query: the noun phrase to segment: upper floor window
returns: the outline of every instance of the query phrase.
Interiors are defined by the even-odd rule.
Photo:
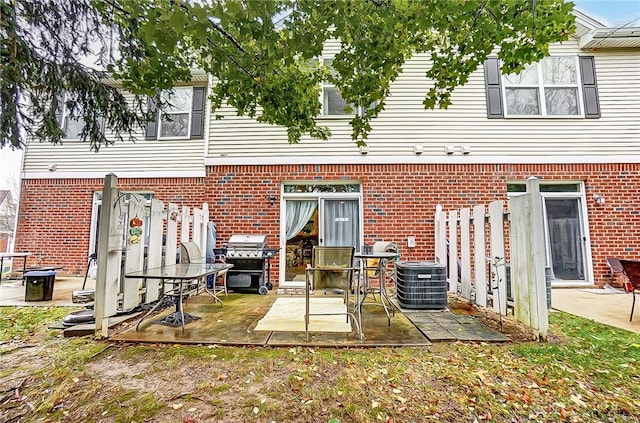
[[[503,76],[506,108],[507,116],[531,115],[550,116],[582,116],[582,111],[580,104],[579,82],[577,57],[547,57],[538,63],[529,64],[522,72]]]
[[[346,116],[348,114],[345,108],[347,104],[342,97],[338,88],[330,81],[324,81],[322,83],[320,97],[322,116]],[[336,74],[332,67],[333,59],[327,58],[314,58],[308,62],[311,66],[315,66],[316,64],[321,63],[329,67],[332,75]]]
[[[203,138],[204,132],[205,87],[177,87],[170,91],[163,91],[161,94],[161,101],[168,106],[163,110],[157,113],[155,121],[149,123],[146,130],[146,139],[172,139]],[[149,99],[149,110],[153,112],[156,108],[152,99]]]
[[[70,94],[65,93],[58,96],[59,106],[57,111],[58,121],[62,130],[64,131],[63,139],[73,141],[81,139],[81,133],[85,126],[85,122],[82,116],[81,108],[78,106],[72,111],[70,107],[66,103],[72,100]],[[102,119],[99,119],[99,124],[102,130],[104,126]]]
[[[333,116],[348,115],[345,109],[346,103],[342,97],[338,88],[330,82],[326,81],[323,81],[321,99],[323,115],[328,116]],[[323,59],[323,63],[331,68],[333,60],[331,59]],[[331,73],[334,73],[333,69]]]
[[[600,108],[597,87],[594,56],[552,56],[526,66],[519,74],[501,75],[499,59],[495,58],[487,59],[484,66],[487,103],[487,118],[518,117],[573,117],[600,118]]]
[[[193,92],[192,88],[188,87],[175,88],[172,92],[162,92],[162,100],[168,104],[168,108],[161,113],[159,133],[159,138],[184,138],[188,137],[190,133],[191,115]]]

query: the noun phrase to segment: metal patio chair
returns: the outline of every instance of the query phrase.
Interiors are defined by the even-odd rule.
[[[381,259],[365,259],[365,267],[367,271],[367,279],[371,280],[380,278],[382,266],[383,268],[384,266],[386,275],[391,281],[395,281],[395,267],[394,263],[400,260],[399,255],[398,258],[393,260]],[[399,253],[398,245],[394,242],[378,241],[374,243],[371,251],[375,253],[380,252]],[[378,280],[378,283],[386,283],[386,281],[383,282]]]
[[[620,262],[623,268],[623,272],[627,277],[631,285],[631,293],[633,298],[631,312],[630,317],[630,321],[632,321],[635,304],[636,291],[640,291],[640,261],[620,259]]]
[[[355,248],[351,246],[314,246],[312,252],[312,261],[311,266],[306,268],[305,309],[305,330],[306,340],[309,341],[309,322],[310,316],[329,315],[345,315],[348,322],[353,321],[360,339],[362,339],[361,315],[358,305],[358,291],[357,289],[353,303],[349,300],[353,282],[358,279],[353,275],[359,271],[359,267],[354,267],[353,263]],[[310,313],[310,299],[311,291],[323,290],[324,294],[337,294],[342,296],[347,311],[339,313]]]
[[[180,245],[180,263],[204,263],[208,261],[203,255],[197,244],[193,242],[182,242]],[[207,290],[212,292],[216,299],[218,293],[223,293],[227,297],[227,275],[228,269],[225,269],[216,273],[212,278],[214,279],[211,282],[205,281],[205,286]],[[220,261],[224,262],[224,260],[217,257],[215,261]]]
[[[616,274],[622,274],[623,272],[623,268],[621,264],[619,259],[614,257],[607,257],[606,260],[608,266],[610,270],[611,281],[613,282],[615,279]]]

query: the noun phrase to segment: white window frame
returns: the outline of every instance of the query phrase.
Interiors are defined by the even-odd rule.
[[[60,126],[64,134],[62,139],[66,141],[81,141],[80,134],[82,130],[73,136],[68,136],[67,131],[67,119],[72,119],[79,122],[82,122],[84,128],[85,123],[83,118],[74,118],[67,107],[66,103],[70,98],[69,94],[65,92],[62,96],[62,104],[60,118]]]
[[[508,75],[502,75],[502,93],[504,108],[504,114],[506,118],[549,118],[572,119],[584,119],[584,109],[583,102],[582,83],[580,69],[579,56],[552,56],[541,59],[554,58],[565,58],[569,57],[574,59],[574,67],[576,74],[576,80],[575,84],[544,84],[544,77],[541,64],[538,62],[532,64],[536,68],[538,84],[510,84],[507,79]],[[545,96],[545,88],[575,88],[577,93],[577,99],[578,113],[574,115],[558,115],[548,114]],[[538,97],[540,114],[510,114],[507,99],[507,91],[511,88],[536,89]]]
[[[193,86],[181,86],[173,88],[171,91],[163,91],[161,94],[164,100],[168,100],[171,104],[171,97],[175,91],[189,91],[190,100],[188,103],[188,110],[168,110],[158,111],[159,115],[157,133],[157,140],[166,140],[170,139],[174,140],[179,139],[190,139],[191,137],[192,114],[193,108]],[[187,120],[187,130],[185,136],[162,136],[163,118],[167,115],[180,115],[185,113],[188,115]]]
[[[329,114],[325,112],[326,108],[325,99],[325,89],[330,88],[336,88],[335,85],[327,81],[322,81],[320,93],[319,98],[321,105],[321,113],[319,117],[321,119],[350,119],[357,115],[364,115],[367,109],[362,106],[352,106],[353,111],[350,114],[345,111],[341,114]],[[331,67],[331,65],[326,62],[332,62],[334,58],[330,57],[323,57],[321,56],[317,58],[318,62],[322,64],[326,64]],[[371,106],[372,108],[377,102]]]
[[[340,114],[332,114],[326,113],[325,94],[325,89],[331,88],[336,89],[335,85],[327,81],[322,81],[321,86],[321,90],[319,100],[321,104],[321,118],[335,119],[339,119],[350,118],[355,114],[353,113],[350,114],[345,111]],[[319,57],[318,60],[320,63],[325,64],[330,67],[333,61],[333,57]]]
[[[60,96],[60,102],[58,108],[59,114],[59,118],[58,116],[60,127],[63,133],[62,141],[81,141],[80,134],[86,123],[82,117],[76,118],[73,117],[70,112],[65,103],[71,99],[69,93],[65,92]],[[82,122],[82,127],[78,133],[71,137],[67,135],[67,119],[72,119],[76,121]],[[99,125],[102,132],[104,132],[105,128],[105,123],[103,118],[99,116]],[[76,110],[81,111],[81,107]]]

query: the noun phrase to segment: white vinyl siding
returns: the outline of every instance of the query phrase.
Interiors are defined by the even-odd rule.
[[[470,76],[468,83],[454,92],[451,106],[446,110],[425,110],[422,103],[430,85],[424,75],[430,64],[428,55],[418,55],[405,64],[404,71],[394,83],[384,111],[372,123],[372,130],[367,141],[369,153],[362,156],[351,136],[349,117],[338,119],[319,119],[319,123],[330,128],[333,136],[326,142],[305,137],[296,145],[288,145],[286,128],[257,123],[254,119],[237,117],[233,109],[226,107],[216,112],[224,119],[207,118],[204,135],[208,145],[201,139],[187,139],[145,140],[144,129],[140,129],[136,142],[124,141],[102,149],[96,154],[90,152],[88,144],[75,142],[57,146],[36,142],[28,143],[25,153],[24,176],[61,177],[56,175],[74,173],[79,177],[112,172],[119,176],[125,172],[138,175],[183,173],[204,174],[204,164],[257,162],[318,163],[331,162],[362,163],[373,159],[382,164],[408,160],[418,163],[446,163],[454,159],[489,163],[534,161],[546,162],[548,156],[569,160],[595,161],[618,156],[637,161],[640,153],[640,54],[638,50],[602,50],[586,53],[579,50],[575,39],[551,47],[550,54],[554,56],[594,55],[601,114],[600,119],[552,118],[487,119],[484,73],[481,67]],[[335,42],[322,53],[330,57],[337,49]],[[469,147],[470,153],[463,157],[459,152],[460,145]],[[456,147],[455,153],[447,156],[443,149],[448,146]],[[421,145],[424,152],[420,156],[414,154],[414,145]],[[46,171],[52,163],[58,164],[55,172]]]
[[[452,96],[453,104],[446,110],[425,110],[421,102],[430,85],[423,75],[430,65],[427,54],[416,56],[405,64],[403,73],[394,83],[384,111],[372,123],[373,129],[366,141],[369,147],[367,158],[400,156],[414,157],[413,147],[416,143],[424,147],[418,161],[445,161],[444,146],[470,146],[469,159],[478,160],[484,155],[495,161],[495,157],[590,156],[618,156],[637,157],[640,153],[640,56],[637,51],[610,50],[587,53],[594,56],[601,110],[601,119],[578,119],[574,117],[562,119],[523,118],[517,119],[487,119],[484,77],[482,67],[473,73],[466,85],[457,89]],[[347,119],[338,121],[319,120],[320,124],[328,126],[333,133],[329,141],[313,140],[305,136],[298,145],[288,145],[285,129],[258,123],[250,119],[236,117],[234,112],[228,108],[221,111],[225,117],[221,120],[210,120],[209,162],[214,164],[216,159],[263,157],[267,163],[270,157],[295,157],[303,162],[306,158],[327,156],[327,162],[339,157],[352,156],[354,164],[363,159],[351,137],[351,130]],[[556,56],[575,56],[583,53],[577,48],[577,41],[572,39],[562,44],[551,46],[550,54]]]
[[[54,178],[73,174],[77,177],[88,175],[87,177],[103,177],[108,173],[114,173],[118,176],[157,176],[163,174],[167,176],[180,175],[204,175],[204,158],[205,145],[203,139],[177,139],[145,140],[145,130],[141,127],[135,135],[135,141],[129,141],[125,136],[125,141],[116,141],[115,145],[103,146],[98,153],[90,152],[88,142],[68,142],[64,139],[61,145],[28,141],[24,156],[24,177],[45,177]],[[56,172],[48,171],[50,164],[56,164]],[[113,135],[107,129],[105,136],[113,139]]]

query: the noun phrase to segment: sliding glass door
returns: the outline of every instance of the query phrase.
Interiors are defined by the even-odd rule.
[[[321,199],[320,226],[319,244],[329,246],[355,246],[359,245],[360,233],[359,210],[359,200],[353,199]]]
[[[359,182],[347,183],[302,183],[283,184],[283,208],[281,212],[280,262],[280,287],[297,287],[304,286],[306,267],[311,264],[313,246],[318,245],[337,246],[350,245],[357,246],[361,244],[362,236],[361,230],[362,212],[360,186]]]

